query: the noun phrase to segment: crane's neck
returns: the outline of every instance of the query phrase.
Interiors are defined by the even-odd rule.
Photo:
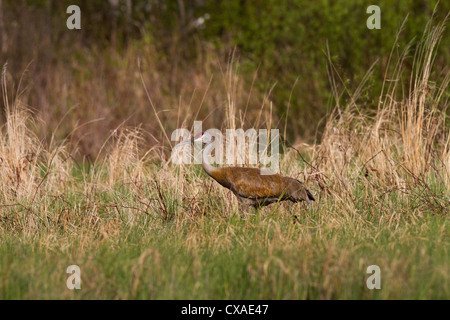
[[[202,166],[206,173],[215,179],[216,175],[217,171],[218,173],[218,168],[215,167],[210,164],[208,160],[208,155],[210,154],[213,147],[213,141],[210,141],[205,147],[202,152]]]

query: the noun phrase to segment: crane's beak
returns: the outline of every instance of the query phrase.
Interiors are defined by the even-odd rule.
[[[195,139],[194,140],[194,136],[193,138],[183,141],[176,145],[175,146],[174,148],[176,148],[184,145],[193,143]]]

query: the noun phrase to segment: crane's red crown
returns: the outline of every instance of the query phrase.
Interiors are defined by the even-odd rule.
[[[204,132],[203,131],[199,133],[197,133],[194,137],[194,139],[196,139],[202,136],[203,136]]]

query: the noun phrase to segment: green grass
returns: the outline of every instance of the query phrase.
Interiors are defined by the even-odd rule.
[[[55,214],[42,215],[34,228],[20,230],[14,222],[6,228],[7,220],[31,219],[30,213],[11,210],[2,213],[3,227],[0,232],[0,299],[446,299],[450,296],[448,271],[449,257],[449,236],[448,217],[424,210],[420,219],[415,216],[407,201],[393,200],[397,210],[393,213],[358,201],[354,214],[338,211],[339,204],[332,204],[334,198],[321,198],[309,209],[289,203],[267,208],[255,214],[240,214],[220,203],[207,204],[208,214],[194,216],[175,206],[173,219],[166,220],[155,205],[146,213],[124,207],[138,206],[133,201],[133,191],[122,188],[99,198],[96,203],[100,208],[95,215],[82,208],[75,195],[70,201],[51,200]],[[82,279],[81,290],[66,289],[66,268],[73,264],[80,266]],[[366,287],[367,267],[374,264],[381,268],[381,290],[370,290]],[[70,223],[57,222],[58,212],[64,212],[64,207],[70,217],[65,217]],[[117,209],[112,208],[111,203],[120,203]],[[174,201],[168,194],[165,202]],[[293,213],[299,219],[294,223]]]

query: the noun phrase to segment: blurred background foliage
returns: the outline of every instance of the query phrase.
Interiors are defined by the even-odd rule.
[[[48,134],[64,119],[56,134],[72,138],[82,154],[95,156],[105,139],[116,126],[126,120],[129,125],[141,125],[150,133],[149,144],[161,141],[162,137],[139,76],[139,65],[151,98],[168,132],[179,126],[182,119],[189,128],[193,120],[206,120],[208,125],[220,127],[225,117],[224,112],[213,109],[224,104],[233,89],[224,84],[224,70],[233,57],[235,65],[234,74],[238,79],[235,100],[238,108],[249,107],[246,116],[252,120],[267,101],[272,102],[273,114],[281,130],[287,121],[287,139],[291,141],[310,141],[320,136],[322,119],[335,105],[327,69],[329,48],[330,60],[342,80],[341,86],[351,91],[356,88],[373,63],[378,60],[372,76],[365,87],[358,104],[365,108],[375,108],[396,34],[404,18],[408,18],[394,54],[399,55],[409,42],[419,39],[438,1],[418,0],[384,1],[328,0],[307,1],[303,0],[108,0],[63,0],[1,0],[1,64],[7,63],[6,76],[11,97],[19,94],[47,126]],[[433,79],[440,79],[448,67],[450,55],[450,38],[447,31],[437,53]],[[66,29],[66,8],[72,4],[80,5],[82,30]],[[366,8],[373,3],[381,8],[381,30],[368,30]],[[441,1],[437,8],[437,20],[442,20],[450,10],[450,1]],[[192,119],[201,105],[197,119]],[[73,129],[82,124],[82,130]],[[16,92],[22,77],[21,88]]]

